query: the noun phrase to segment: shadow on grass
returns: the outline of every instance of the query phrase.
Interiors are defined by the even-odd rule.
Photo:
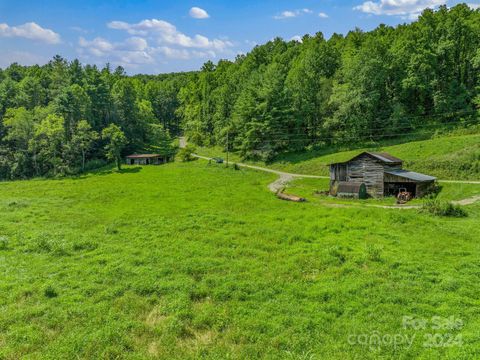
[[[85,172],[76,176],[71,177],[72,180],[83,180],[93,175],[96,176],[105,176],[113,174],[128,174],[139,173],[142,169],[142,167],[138,166],[135,167],[123,168],[119,171],[114,165],[111,165],[97,169]]]
[[[136,166],[138,167],[128,168],[123,168],[120,170],[114,170],[114,172],[122,174],[138,173],[144,168]]]

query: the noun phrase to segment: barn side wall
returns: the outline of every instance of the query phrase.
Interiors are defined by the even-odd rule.
[[[352,182],[365,183],[368,195],[375,197],[382,197],[384,193],[384,165],[379,161],[367,155],[363,155],[352,161],[347,164],[347,181]]]

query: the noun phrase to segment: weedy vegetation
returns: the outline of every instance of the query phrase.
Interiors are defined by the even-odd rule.
[[[455,217],[466,217],[467,213],[461,206],[455,205],[450,202],[434,199],[425,200],[422,206],[422,211],[438,216]]]
[[[480,205],[468,206],[469,217],[440,217],[415,210],[388,210],[363,206],[342,208],[312,202],[297,204],[277,200],[265,187],[275,179],[275,175],[197,162],[174,163],[159,167],[127,167],[121,171],[107,169],[76,178],[57,180],[37,180],[0,183],[0,273],[0,359],[82,358],[87,359],[110,358],[234,359],[277,358],[359,358],[439,358],[469,359],[479,357],[478,310],[480,290],[474,286],[478,279]],[[431,329],[404,330],[401,319],[406,315],[422,318],[457,316],[463,320],[461,347],[424,347],[422,339]],[[348,344],[348,335],[369,334],[375,331],[384,334],[416,334],[412,347],[385,344],[371,351],[361,346]]]

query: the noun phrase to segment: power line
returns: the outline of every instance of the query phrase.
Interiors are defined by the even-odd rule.
[[[398,131],[403,130],[418,130],[427,129],[431,128],[433,130],[438,129],[442,129],[446,128],[445,125],[475,125],[480,124],[480,121],[474,121],[470,122],[465,122],[454,124],[453,122],[448,124],[428,124],[416,127],[408,126],[387,126],[382,128],[378,128],[366,129],[367,130],[378,130],[376,131],[385,130],[394,130]],[[281,131],[273,132],[268,131],[268,135],[299,135],[299,136],[303,135],[307,136],[306,132],[279,132]],[[338,129],[334,131],[345,131],[349,129]],[[321,131],[321,127],[315,129]],[[313,134],[308,136],[316,137]],[[372,131],[371,133],[372,137],[374,135]]]
[[[393,127],[387,126],[383,128],[377,128],[377,130],[403,130],[401,129],[410,130],[416,130],[411,132],[405,133],[392,133],[393,136],[398,135],[405,135],[411,134],[418,133],[417,129],[418,130],[430,129],[429,132],[432,132],[436,130],[445,129],[445,125],[461,125],[465,126],[474,125],[479,125],[480,123],[479,121],[473,120],[473,121],[457,123],[452,122],[440,124],[427,124],[419,127],[415,129],[411,129],[411,127]],[[304,133],[282,132],[269,132],[266,134],[270,139],[287,140],[297,139],[300,140],[320,140],[324,139],[326,140],[335,139],[339,137],[330,137],[318,136],[314,134],[309,135]],[[362,137],[382,137],[382,135],[376,135],[370,132],[370,134],[366,134]],[[358,138],[358,136],[349,136],[353,139]],[[338,131],[346,131],[343,129],[337,130]],[[453,127],[449,127],[448,129],[453,129]],[[264,141],[263,139],[259,139],[259,141]],[[372,130],[371,128],[366,130]]]
[[[361,137],[362,136],[346,136],[346,140],[370,140],[372,141],[386,138],[401,137],[413,137],[417,135],[423,135],[431,134],[432,130],[427,132],[422,132],[400,133],[396,133],[386,134],[374,136],[370,135]],[[318,142],[322,140],[339,140],[339,137],[318,137],[314,138],[310,137],[305,137],[303,138],[294,138],[286,139],[282,138],[260,139],[255,140],[248,142],[251,144],[266,142],[271,141],[291,143],[292,142],[299,142],[316,141]]]
[[[400,118],[404,120],[409,119],[413,119],[423,117],[425,118],[436,117],[443,115],[475,114],[478,110],[474,110],[470,111],[466,111],[450,113],[439,113],[432,115],[426,115],[410,117],[406,117]],[[310,126],[298,127],[294,126],[288,127],[289,126],[281,127],[275,125],[270,127],[270,129],[279,130],[289,130],[293,128],[295,130],[321,130],[321,125],[317,126]],[[409,129],[413,127],[413,124],[406,124],[398,126],[391,125],[387,125],[383,127],[372,128],[368,128],[368,130],[374,130],[397,129]],[[467,122],[462,122],[460,123],[455,120],[450,121],[439,124],[427,124],[418,127],[421,128],[432,126],[434,127],[438,126],[441,127],[445,125],[452,124],[456,124],[463,125]],[[391,118],[384,119],[377,119],[377,121],[387,120],[391,120]],[[478,121],[474,121],[469,124],[475,124],[479,123]],[[275,132],[270,132],[270,134],[275,134]],[[341,124],[344,126],[347,124]]]

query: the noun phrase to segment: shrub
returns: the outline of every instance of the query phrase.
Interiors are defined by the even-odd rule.
[[[58,294],[56,290],[54,289],[52,285],[49,285],[44,289],[44,293],[45,297],[50,298],[54,298],[58,296]]]
[[[461,207],[453,204],[449,202],[435,199],[427,199],[423,204],[421,210],[424,212],[429,213],[436,216],[454,217],[458,218],[467,216],[467,212]]]
[[[195,147],[191,145],[187,145],[187,146],[181,149],[180,148],[179,154],[178,154],[182,162],[188,162],[196,159],[193,156],[194,152],[195,154],[196,149]]]

